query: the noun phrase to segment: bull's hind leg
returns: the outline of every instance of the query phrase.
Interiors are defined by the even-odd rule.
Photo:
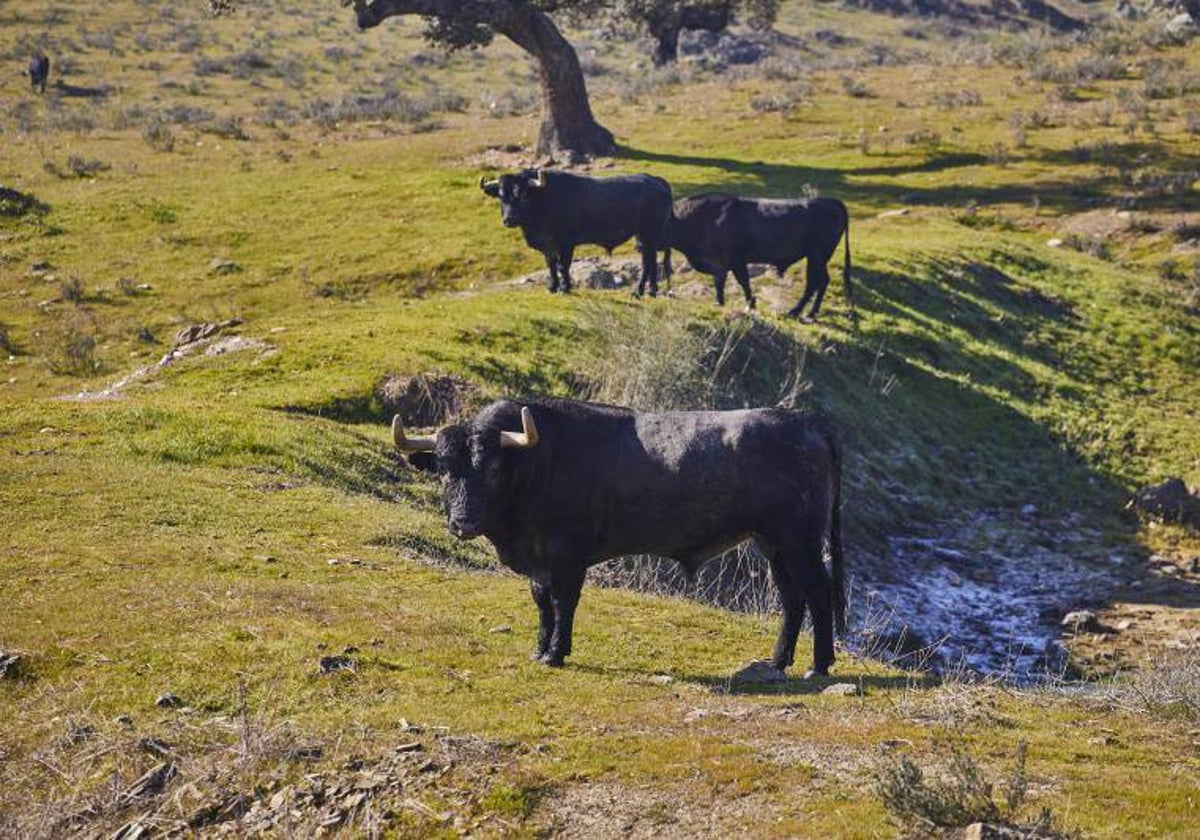
[[[756,301],[751,289],[748,267],[745,263],[739,263],[732,266],[732,270],[737,281],[741,287],[745,298],[748,309],[755,310]]]
[[[817,287],[812,270],[812,264],[811,260],[806,263],[806,282],[803,294],[799,302],[791,309],[787,313],[788,317],[798,317],[803,311],[805,307],[817,292]]]
[[[830,276],[828,271],[826,259],[814,259],[810,257],[807,262],[807,286],[816,286],[816,295],[809,316],[810,320],[815,320],[830,282]]]
[[[806,605],[802,592],[787,570],[778,551],[771,550],[768,556],[772,577],[779,593],[783,614],[781,627],[771,662],[774,667],[781,671],[785,670],[793,664],[796,643],[805,617]]]
[[[812,669],[806,677],[814,674],[827,675],[834,661],[832,601],[833,597],[832,582],[823,562],[822,551],[825,528],[820,527],[820,523],[805,523],[799,527],[800,534],[794,536],[787,542],[781,542],[778,557],[783,572],[796,584],[811,614],[814,643],[814,653]]]

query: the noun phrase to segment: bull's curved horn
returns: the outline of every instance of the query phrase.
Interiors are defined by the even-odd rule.
[[[392,428],[393,437],[396,447],[402,452],[409,453],[434,450],[436,439],[432,437],[426,438],[409,438],[405,434],[401,418],[398,413],[393,419]]]
[[[522,432],[501,431],[501,447],[530,448],[536,446],[539,440],[539,435],[530,409],[526,406],[521,408],[521,415],[523,428]]]
[[[495,180],[491,181],[486,180],[485,176],[480,176],[479,183],[479,187],[481,190],[485,190],[491,187],[497,186],[499,182]]]
[[[535,178],[530,182],[532,186],[539,188],[545,187],[544,171],[538,167],[535,171]]]

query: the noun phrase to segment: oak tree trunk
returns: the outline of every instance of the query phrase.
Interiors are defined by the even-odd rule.
[[[372,28],[388,17],[411,14],[471,22],[488,26],[511,40],[538,60],[541,92],[541,122],[536,151],[538,155],[547,156],[562,152],[572,152],[589,155],[608,155],[615,150],[613,134],[595,121],[590,107],[584,78],[576,52],[547,15],[524,0],[459,0],[353,0],[360,29]]]

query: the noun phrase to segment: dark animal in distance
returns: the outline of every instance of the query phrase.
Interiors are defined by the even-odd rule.
[[[480,187],[488,195],[500,199],[502,222],[507,227],[520,227],[528,244],[543,254],[550,272],[549,291],[569,291],[571,287],[570,268],[575,248],[581,244],[597,244],[609,251],[633,237],[637,238],[642,255],[642,270],[637,290],[640,296],[649,282],[651,296],[657,294],[658,274],[657,253],[666,249],[672,206],[671,188],[664,179],[648,175],[619,176],[600,179],[549,170],[525,170],[490,181],[480,180]]]
[[[32,88],[44,94],[48,79],[50,68],[50,61],[49,57],[39,50],[35,52],[30,59],[28,66],[28,72],[30,77]]]
[[[681,251],[694,269],[713,275],[718,305],[724,305],[724,289],[728,272],[732,271],[743,292],[749,309],[755,307],[755,298],[751,291],[748,264],[755,263],[772,265],[780,278],[792,264],[807,258],[805,290],[801,299],[787,314],[792,317],[799,316],[810,299],[813,303],[808,317],[815,320],[830,280],[827,265],[843,236],[845,241],[844,279],[847,299],[853,307],[850,276],[849,212],[841,200],[830,198],[794,199],[760,199],[721,194],[706,194],[680,199],[674,203],[670,246]],[[668,249],[664,270],[670,272]]]
[[[541,617],[535,659],[559,667],[571,652],[574,614],[588,567],[618,556],[645,554],[674,558],[690,572],[747,538],[753,538],[768,561],[785,612],[771,664],[782,670],[790,666],[806,609],[812,612],[814,640],[812,673],[825,674],[834,661],[833,631],[844,632],[845,593],[840,525],[841,454],[829,424],[819,417],[782,409],[646,413],[576,401],[541,398],[519,402],[500,400],[481,410],[469,423],[444,427],[433,438],[407,438],[397,415],[393,423],[394,442],[414,466],[442,477],[449,531],[463,540],[485,535],[506,566],[531,578],[531,591]],[[828,572],[822,555],[827,540],[831,561]]]

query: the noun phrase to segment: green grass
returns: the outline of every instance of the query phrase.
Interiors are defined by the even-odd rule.
[[[530,69],[504,44],[409,73],[401,58],[421,49],[411,25],[355,37],[335,8],[301,3],[264,44],[239,20],[211,23],[185,9],[149,22],[138,3],[111,3],[93,20],[67,9],[0,12],[0,46],[13,52],[41,29],[77,42],[69,84],[116,84],[105,99],[30,100],[16,76],[2,82],[0,180],[51,205],[48,215],[0,220],[0,325],[11,353],[0,376],[1,648],[27,654],[20,679],[0,682],[0,811],[20,820],[76,787],[98,797],[149,767],[133,736],[161,736],[228,787],[270,790],[312,768],[272,753],[231,765],[240,714],[326,745],[328,769],[354,754],[377,756],[405,737],[400,720],[520,745],[517,759],[475,787],[472,807],[518,832],[542,826],[548,797],[593,785],[655,791],[692,810],[734,813],[738,802],[757,803],[741,830],[762,834],[876,836],[892,831],[869,780],[885,742],[900,738],[923,761],[946,728],[961,730],[985,766],[1006,767],[1018,740],[1028,741],[1032,805],[1050,805],[1068,826],[1101,836],[1186,833],[1197,765],[1184,726],[1057,695],[940,687],[846,654],[835,674],[864,683],[864,698],[823,698],[799,680],[764,694],[724,694],[728,674],[770,650],[776,622],[671,599],[590,588],[583,598],[572,665],[558,672],[527,662],[536,620],[524,580],[494,571],[491,550],[447,535],[437,485],[411,473],[391,451],[371,390],[387,372],[461,374],[489,394],[570,393],[611,337],[598,326],[650,317],[672,328],[725,326],[708,296],[631,303],[620,293],[579,292],[568,299],[502,283],[541,265],[476,187],[484,149],[531,138],[532,117],[486,118],[475,96],[529,85]],[[1171,474],[1197,484],[1200,335],[1180,282],[1159,276],[1172,244],[1165,235],[1117,236],[1108,260],[1044,244],[1078,213],[1133,203],[1135,213],[1163,216],[1196,209],[1196,186],[1149,188],[1147,179],[1199,169],[1185,120],[1196,94],[1149,100],[1131,132],[1126,111],[1152,57],[1180,58],[1193,74],[1198,60],[1186,50],[1133,45],[1128,76],[1080,83],[1066,100],[1032,60],[985,60],[903,34],[905,19],[787,3],[779,28],[800,38],[830,27],[861,39],[773,77],[645,74],[646,92],[631,92],[632,45],[598,43],[595,110],[623,144],[614,169],[662,174],[684,195],[713,188],[792,196],[808,185],[851,205],[858,326],[835,279],[821,326],[794,325],[765,307],[751,339],[804,357],[805,403],[833,414],[846,437],[849,554],[882,553],[888,536],[1035,502],[1048,518],[1078,517],[1099,535],[1082,550],[1100,569],[1114,548],[1139,555],[1160,542],[1121,511],[1129,489]],[[354,123],[337,128],[255,121],[256,98],[282,98],[296,114],[307,100],[376,91],[386,77],[413,93],[468,90],[468,110],[436,115],[438,130]],[[179,359],[108,402],[62,401],[159,359],[181,325],[240,317],[238,332],[279,349]],[[158,151],[116,117],[125,109],[176,104],[245,118],[249,141],[175,125],[175,152]],[[273,55],[258,87],[228,74],[195,77],[194,60],[241,54],[254,46]],[[95,338],[96,375],[73,376],[57,362],[71,334]],[[112,165],[92,178],[62,178],[42,166],[74,155]],[[868,46],[882,43],[923,50],[926,56],[879,68],[863,61]],[[784,113],[755,112],[751,100],[805,83],[808,93]],[[1037,37],[981,34],[963,46],[996,56]],[[318,675],[318,658],[354,646],[355,673]],[[937,102],[960,88],[966,67],[982,104],[945,109]],[[60,741],[80,721],[94,726],[107,752]],[[142,28],[152,44],[174,44],[185,29],[205,41],[199,52],[135,46]],[[1064,65],[1097,49],[1063,45],[1045,54]],[[124,54],[81,45],[111,29]],[[68,277],[81,278],[82,300],[55,300]],[[188,712],[155,708],[162,692],[179,694]],[[333,44],[356,51],[343,66],[322,51]],[[1116,746],[1091,743],[1098,726],[1118,732]],[[125,817],[107,810],[96,825],[115,830]],[[1014,112],[1025,114],[1022,145],[1011,133]],[[238,272],[213,272],[214,257],[237,262]],[[873,94],[851,97],[842,74]],[[790,306],[800,284],[778,291]]]

